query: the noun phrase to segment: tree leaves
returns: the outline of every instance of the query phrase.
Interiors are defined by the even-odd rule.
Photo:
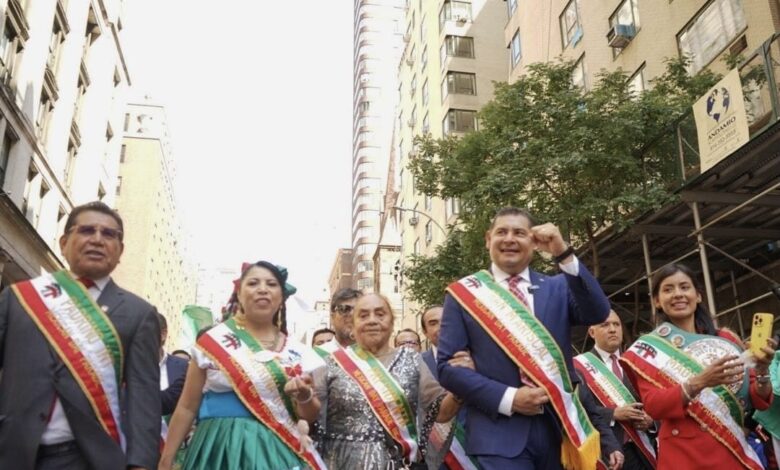
[[[420,304],[441,303],[447,284],[488,264],[483,236],[492,215],[498,208],[511,205],[529,208],[539,220],[553,222],[576,244],[586,243],[600,229],[606,226],[627,227],[633,217],[666,203],[671,197],[671,182],[678,178],[679,168],[674,132],[676,122],[687,112],[694,101],[720,78],[706,70],[691,78],[686,71],[686,59],[667,60],[665,73],[652,81],[652,89],[638,95],[632,91],[624,71],[601,72],[593,88],[585,91],[573,85],[571,79],[574,63],[562,61],[532,64],[527,74],[512,84],[496,83],[494,99],[481,109],[479,129],[460,138],[448,137],[437,139],[427,136],[415,138],[417,153],[410,158],[409,168],[420,191],[427,195],[445,198],[458,198],[461,202],[460,222],[432,257],[414,257],[405,271],[411,295]]]

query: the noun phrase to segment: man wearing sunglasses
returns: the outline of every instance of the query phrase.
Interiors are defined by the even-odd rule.
[[[0,461],[0,468],[85,470],[91,468],[117,470],[157,467],[160,441],[161,407],[159,388],[160,329],[155,308],[137,296],[117,286],[110,277],[123,251],[123,225],[120,216],[101,201],[75,207],[69,215],[60,241],[60,249],[70,268],[15,284],[0,294]]]
[[[358,298],[362,296],[362,292],[358,290],[350,288],[343,288],[336,292],[331,299],[330,327],[335,333],[335,338],[328,342],[314,348],[320,355],[325,356],[337,349],[347,347],[355,342],[351,335],[352,331],[353,321],[352,317],[354,308]]]

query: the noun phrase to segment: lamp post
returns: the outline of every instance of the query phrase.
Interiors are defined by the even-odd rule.
[[[421,215],[429,220],[442,232],[445,237],[447,236],[447,231],[432,217],[428,214],[420,211],[416,209],[409,208],[405,208],[398,206],[393,206],[394,210],[411,212],[415,214]]]

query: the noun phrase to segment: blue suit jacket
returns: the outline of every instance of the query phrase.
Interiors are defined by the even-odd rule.
[[[168,356],[166,363],[166,367],[168,378],[168,388],[160,392],[162,407],[162,415],[164,416],[172,414],[182,393],[188,365],[188,361],[184,359],[174,356]]]
[[[540,418],[515,414],[510,417],[498,413],[499,404],[508,386],[521,387],[519,369],[475,320],[448,294],[445,298],[437,361],[440,384],[466,401],[466,452],[471,455],[496,455],[509,458],[517,457],[525,448],[532,419]],[[580,263],[578,276],[563,274],[546,276],[531,270],[530,278],[533,289],[534,314],[545,326],[560,346],[573,380],[578,381],[572,363],[570,331],[573,324],[587,325],[601,323],[607,318],[610,308],[609,302],[593,275]],[[454,353],[463,350],[470,350],[476,370],[450,366],[447,362]],[[551,443],[551,451],[560,452],[559,443]]]

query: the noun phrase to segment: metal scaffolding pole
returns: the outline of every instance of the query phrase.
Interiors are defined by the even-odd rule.
[[[698,246],[703,274],[709,311],[714,318],[717,314],[714,296],[714,291],[712,283],[704,237],[701,228],[702,226],[697,202],[691,203],[693,214]]]
[[[647,234],[642,234],[642,243],[648,288],[648,294],[651,298],[650,297],[651,311],[651,322],[655,323],[656,313],[656,308],[652,298],[652,285],[651,278],[653,273],[650,258],[649,243],[648,239]]]

